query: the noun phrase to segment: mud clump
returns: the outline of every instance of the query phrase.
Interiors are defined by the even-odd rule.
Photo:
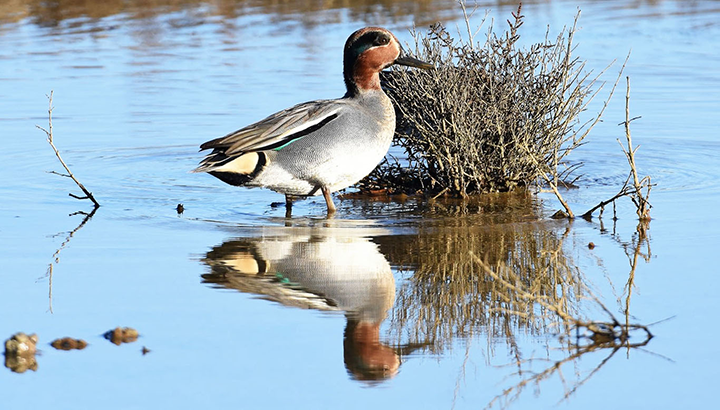
[[[57,339],[51,342],[50,345],[58,350],[70,351],[68,350],[81,350],[87,347],[88,343],[81,339],[75,339],[68,337]]]
[[[5,349],[4,353],[5,359],[5,367],[16,373],[23,373],[28,370],[36,371],[38,367],[35,355],[37,348],[38,336],[35,334],[28,335],[22,332],[18,332],[5,341]]]
[[[108,331],[103,335],[105,339],[109,340],[109,341],[118,346],[124,343],[128,343],[135,342],[139,336],[138,331],[132,328],[128,327],[121,328],[117,326],[116,328]]]

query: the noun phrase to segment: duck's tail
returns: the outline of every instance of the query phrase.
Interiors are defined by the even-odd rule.
[[[249,152],[238,155],[228,156],[221,150],[214,150],[201,161],[199,166],[192,171],[194,173],[206,172],[231,185],[244,185],[255,177],[267,163],[267,155],[263,152]]]

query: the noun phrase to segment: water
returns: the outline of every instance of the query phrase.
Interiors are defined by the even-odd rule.
[[[157,2],[151,7],[131,2],[0,2],[0,137],[3,143],[0,191],[0,335],[4,340],[19,330],[40,335],[36,371],[0,371],[4,406],[38,408],[248,407],[253,408],[406,408],[553,407],[587,408],[651,406],[657,408],[710,407],[714,397],[707,387],[718,378],[713,314],[719,307],[713,256],[720,228],[715,212],[720,196],[717,162],[720,96],[719,1],[578,1],[524,2],[523,42],[531,43],[570,24],[578,8],[582,9],[577,53],[595,71],[632,51],[625,73],[631,80],[632,129],[641,174],[653,176],[649,240],[639,241],[633,207],[622,200],[615,224],[608,209],[602,221],[557,221],[547,218],[560,206],[552,196],[488,198],[469,204],[341,200],[337,218],[325,221],[323,199],[300,201],[287,221],[277,193],[228,187],[208,176],[188,173],[199,161],[198,145],[300,101],[343,95],[340,50],[348,34],[364,25],[384,25],[409,42],[408,28],[440,20],[452,27],[462,15],[454,2],[370,2],[332,6],[253,2]],[[604,322],[609,317],[584,289],[587,285],[614,316],[627,321],[650,325],[654,337],[644,347],[577,351],[541,307],[528,303],[483,271],[474,256],[510,267],[503,273],[561,299],[576,316]],[[618,191],[628,169],[616,139],[623,136],[624,89],[622,81],[601,123],[571,159],[585,163],[579,189],[564,193],[575,211],[581,212]],[[104,205],[82,226],[90,206],[67,196],[78,192],[70,180],[46,172],[62,170],[37,125],[47,126],[47,93],[54,91],[53,125],[56,144],[75,174]],[[101,336],[115,326],[131,326],[141,333],[137,342],[114,346]],[[481,3],[475,24],[487,8],[499,28],[516,5],[506,2]],[[90,345],[82,351],[61,352],[48,345],[63,335],[85,339]],[[611,83],[620,66],[616,63],[604,78]],[[641,344],[645,335],[635,332],[630,341]],[[531,370],[547,377],[533,381]]]

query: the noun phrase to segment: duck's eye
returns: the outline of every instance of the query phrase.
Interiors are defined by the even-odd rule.
[[[380,36],[375,40],[375,44],[379,46],[387,45],[388,44],[390,40],[389,37],[385,36]]]

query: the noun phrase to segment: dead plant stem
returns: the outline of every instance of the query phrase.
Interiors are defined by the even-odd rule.
[[[627,85],[625,111],[625,119],[624,124],[627,147],[624,151],[631,169],[631,174],[633,178],[633,182],[635,189],[635,193],[637,212],[638,216],[641,221],[650,219],[648,206],[647,195],[643,195],[642,190],[645,179],[641,180],[638,175],[635,160],[635,152],[639,147],[633,147],[630,129],[630,122],[638,117],[630,119],[629,107],[630,91],[630,81],[629,76],[625,78]],[[648,181],[647,185],[648,195],[651,187],[649,183],[649,177],[647,177]]]
[[[48,114],[48,130],[38,125],[35,126],[46,133],[48,142],[52,148],[56,156],[67,173],[68,174],[62,174],[55,172],[51,172],[59,175],[71,178],[86,196],[82,197],[69,193],[70,196],[77,199],[90,199],[96,208],[100,206],[100,205],[89,190],[87,190],[83,184],[76,178],[64,161],[54,143],[53,135],[52,112],[54,108],[52,104],[53,98],[53,92],[52,90],[48,96],[49,103]]]

